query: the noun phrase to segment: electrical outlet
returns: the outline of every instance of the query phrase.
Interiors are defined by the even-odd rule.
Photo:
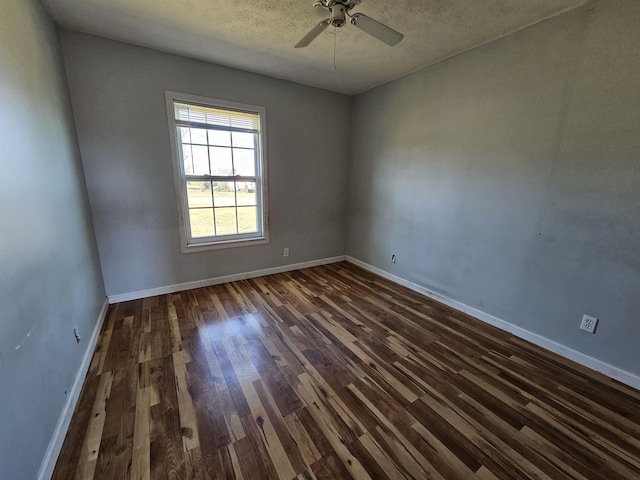
[[[584,330],[590,333],[594,333],[598,323],[598,319],[587,315],[583,315],[582,321],[580,325],[580,329]]]
[[[80,343],[81,339],[81,337],[79,331],[79,327],[76,325],[73,330],[74,336],[76,340],[77,343]]]
[[[395,265],[396,261],[396,255],[392,255],[391,260],[392,258],[392,263],[394,263]]]
[[[288,257],[289,255],[289,248],[284,248],[283,255],[284,257]]]

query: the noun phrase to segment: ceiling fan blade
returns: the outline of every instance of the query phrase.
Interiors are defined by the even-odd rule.
[[[298,42],[295,46],[295,48],[300,48],[308,46],[310,43],[326,29],[330,22],[330,18],[324,20],[318,24]]]
[[[351,23],[365,32],[390,46],[393,46],[397,44],[404,38],[403,34],[361,13],[356,13],[351,18]]]

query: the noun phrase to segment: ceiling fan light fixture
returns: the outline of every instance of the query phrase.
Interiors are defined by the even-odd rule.
[[[393,46],[397,44],[404,38],[403,34],[361,13],[356,13],[351,18],[351,24],[365,32],[390,46]]]

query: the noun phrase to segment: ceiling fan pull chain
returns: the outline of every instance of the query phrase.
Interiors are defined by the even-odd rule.
[[[337,32],[337,28],[338,27],[334,26],[334,40],[333,59],[333,64],[332,71],[336,71],[336,60]]]

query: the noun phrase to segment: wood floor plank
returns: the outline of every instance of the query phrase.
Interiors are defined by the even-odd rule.
[[[316,267],[111,305],[96,347],[85,383],[53,476],[54,480],[81,479],[91,480],[342,479],[528,480],[532,479],[579,480],[640,479],[640,392],[346,262]]]
[[[175,387],[175,377],[172,356],[168,355],[151,361],[151,373],[152,383],[158,395],[158,403],[150,407],[150,463],[151,479],[159,478],[175,480],[183,479],[185,475],[185,461],[182,438],[183,434],[179,415],[177,393]],[[120,478],[128,478],[124,476]]]
[[[106,405],[109,399],[112,382],[112,372],[105,372],[100,378],[95,401],[85,439],[82,449],[82,453],[79,460],[79,468],[82,466],[83,471],[82,478],[93,478],[93,471],[98,454],[101,439],[103,435],[103,431],[106,413]],[[85,464],[91,466],[87,468]]]
[[[140,388],[138,392],[136,406],[136,412],[134,430],[134,436],[132,460],[131,473],[131,480],[150,480],[150,406],[151,401],[150,388]]]
[[[175,381],[179,413],[181,425],[182,437],[184,451],[188,451],[199,447],[199,439],[196,413],[193,400],[189,388],[189,375],[187,369],[187,365],[190,361],[188,354],[184,351],[176,351],[172,356],[174,368]],[[182,349],[182,344],[180,341],[180,346]]]
[[[77,470],[77,466],[83,453],[82,449],[93,414],[93,410],[97,397],[97,389],[100,382],[100,376],[93,375],[87,377],[83,386],[77,406],[63,445],[59,455],[57,465],[52,476],[52,480],[61,480],[75,478],[75,473]]]
[[[288,434],[287,428],[282,428],[282,419],[281,415],[275,413],[275,410],[267,398],[264,397],[264,389],[262,381],[259,379],[251,383],[243,383],[243,390],[251,408],[251,416],[246,418],[246,422],[253,423],[251,427],[252,432],[259,430],[260,443],[266,451],[277,474],[280,479],[290,479],[305,468],[294,469],[285,449],[283,442]],[[259,394],[258,391],[263,393],[262,398]]]

